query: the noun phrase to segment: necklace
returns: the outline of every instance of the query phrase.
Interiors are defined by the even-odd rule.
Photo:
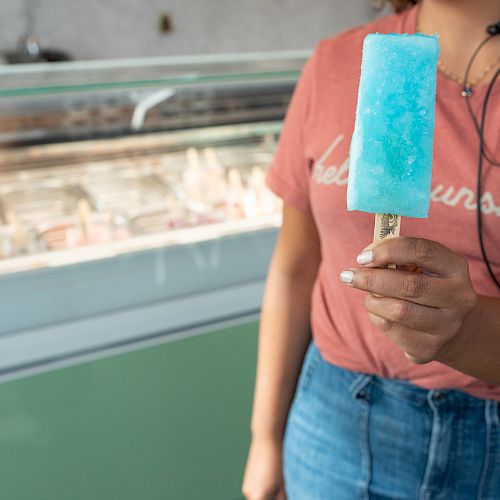
[[[446,76],[465,88],[462,92],[462,95],[467,94],[472,92],[472,88],[482,81],[496,66],[500,61],[500,56],[494,62],[487,66],[479,76],[472,80],[466,81],[455,73],[446,67],[443,62],[439,58],[437,65],[438,69]]]
[[[441,59],[438,59],[437,66],[440,72],[444,74],[448,78],[457,83],[463,88],[461,95],[465,97],[470,97],[474,91],[472,89],[486,77],[500,62],[500,55],[496,60],[484,68],[483,72],[478,76],[472,80],[466,81],[461,77],[445,66]],[[415,29],[416,32],[420,32],[417,22]]]

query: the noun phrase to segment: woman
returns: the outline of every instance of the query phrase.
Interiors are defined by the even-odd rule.
[[[247,500],[286,498],[290,500],[329,499],[499,499],[500,491],[500,291],[486,269],[476,237],[475,186],[478,164],[479,137],[465,105],[468,98],[477,117],[490,82],[499,66],[500,36],[495,36],[480,51],[466,79],[473,95],[463,96],[462,78],[472,54],[486,35],[485,27],[500,20],[499,0],[393,0],[398,13],[322,41],[306,65],[289,108],[276,156],[268,177],[268,186],[284,200],[284,219],[269,271],[262,313],[251,444],[242,488]],[[437,86],[432,202],[429,219],[404,219],[404,236],[369,247],[374,216],[346,210],[347,156],[353,127],[363,38],[370,32],[418,32],[440,34],[440,59]],[[500,278],[500,169],[485,160],[482,181],[482,221],[490,268]],[[498,81],[490,96],[484,137],[488,160],[499,162],[500,85]],[[407,272],[405,265],[419,265],[424,271],[420,274]],[[382,269],[388,262],[401,266],[396,270]]]

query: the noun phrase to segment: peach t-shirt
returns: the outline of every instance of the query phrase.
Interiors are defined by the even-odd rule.
[[[481,398],[500,400],[500,387],[480,381],[437,362],[417,366],[407,360],[400,349],[370,323],[363,305],[364,293],[340,284],[339,275],[341,270],[356,266],[355,257],[372,240],[373,214],[346,211],[346,193],[348,170],[348,153],[354,124],[363,38],[370,32],[415,32],[417,6],[400,14],[385,17],[320,42],[304,69],[288,110],[276,155],[267,178],[268,186],[287,203],[314,217],[321,239],[322,261],[313,291],[311,321],[315,342],[326,360],[339,366],[384,377],[406,379],[424,388],[457,388]],[[438,73],[433,174],[430,214],[428,219],[405,218],[402,225],[402,235],[421,237],[437,241],[468,258],[472,280],[477,294],[500,297],[500,293],[489,276],[481,257],[477,236],[475,216],[478,138],[467,112],[459,85]],[[500,169],[485,162],[484,166],[482,206],[485,243],[493,271],[500,277]],[[492,156],[499,158],[500,88],[500,83],[493,90],[487,117],[486,144]],[[477,87],[471,101],[473,109],[478,113],[486,90],[486,84]]]

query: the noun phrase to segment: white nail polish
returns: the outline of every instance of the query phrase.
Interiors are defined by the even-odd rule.
[[[363,252],[357,256],[357,263],[361,265],[371,263],[374,259],[374,255],[372,250],[368,250]]]
[[[340,280],[344,283],[348,284],[352,284],[354,279],[354,272],[352,271],[346,270],[348,271],[342,271],[340,274]]]

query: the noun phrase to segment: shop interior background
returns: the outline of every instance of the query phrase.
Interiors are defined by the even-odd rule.
[[[14,49],[22,35],[34,35],[39,38],[41,46],[67,51],[74,59],[81,60],[109,58],[146,57],[175,55],[306,49],[312,48],[319,39],[329,36],[345,28],[366,22],[374,15],[369,0],[315,0],[311,3],[304,0],[111,0],[0,0],[0,46],[3,51]]]
[[[241,500],[241,482],[250,436],[250,421],[260,309],[266,273],[281,221],[279,200],[264,187],[265,172],[271,162],[289,100],[304,63],[319,40],[375,17],[370,0],[0,0],[0,499],[19,500]],[[67,62],[40,63],[44,56]]]

